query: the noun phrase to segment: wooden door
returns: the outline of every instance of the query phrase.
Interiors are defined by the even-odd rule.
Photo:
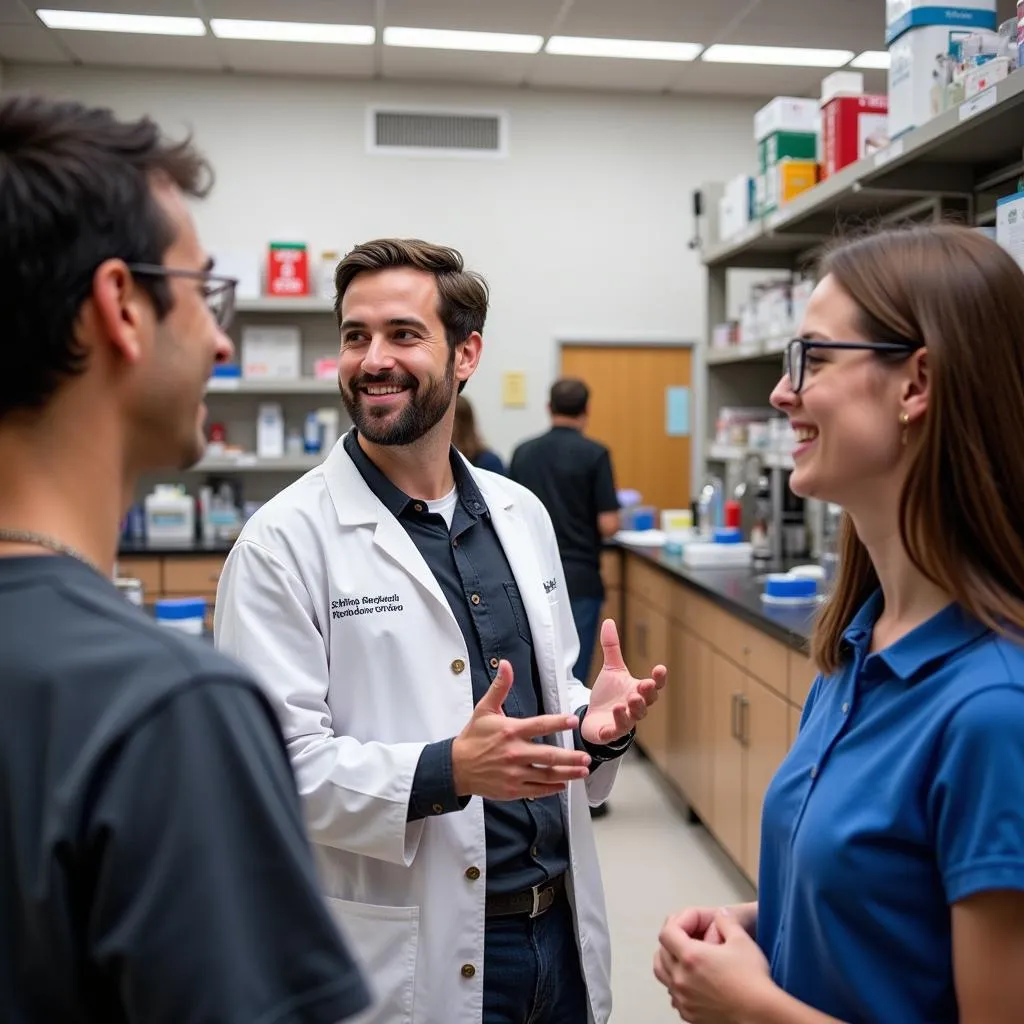
[[[690,348],[671,346],[564,345],[561,349],[560,375],[584,380],[591,393],[587,434],[606,445],[611,451],[617,488],[639,490],[644,504],[661,509],[691,507],[691,454],[692,406],[685,436],[669,436],[669,388],[691,388],[692,357]]]
[[[743,750],[738,738],[740,702],[744,693],[746,674],[738,667],[716,651],[712,653],[714,706],[713,810],[710,820],[706,822],[730,855],[738,862],[742,860],[745,816],[744,793]]]
[[[741,866],[755,885],[758,877],[761,818],[761,811],[766,790],[788,750],[789,713],[790,705],[758,680],[747,675],[740,727],[744,745],[745,775],[744,795],[745,815],[744,843]]]

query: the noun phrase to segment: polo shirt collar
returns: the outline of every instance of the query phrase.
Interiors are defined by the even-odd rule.
[[[987,633],[987,627],[972,617],[958,603],[952,602],[890,646],[872,656],[882,661],[895,676],[906,682],[912,681],[929,665],[945,659]],[[883,608],[883,597],[880,589],[871,594],[842,635],[845,642],[866,656],[873,628]]]
[[[391,481],[369,457],[358,442],[358,431],[354,426],[345,436],[343,441],[344,449],[373,493],[396,519],[402,517],[414,500]],[[457,492],[465,511],[476,520],[487,513],[486,503],[467,465],[454,447],[450,447],[450,459]]]

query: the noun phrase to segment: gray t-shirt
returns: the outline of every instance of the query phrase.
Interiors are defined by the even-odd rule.
[[[321,898],[284,743],[270,706],[246,672],[202,642],[167,630],[124,601],[110,583],[73,558],[43,556],[0,559],[0,1016],[6,1024],[158,1024],[335,1024],[368,1006],[367,989]]]

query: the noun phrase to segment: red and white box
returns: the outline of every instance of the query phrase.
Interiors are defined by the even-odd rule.
[[[888,98],[884,95],[839,95],[829,100],[822,109],[822,147],[821,176],[822,180],[888,144]]]
[[[272,242],[269,247],[267,267],[267,294],[271,296],[281,296],[296,297],[309,295],[309,264],[306,244]]]

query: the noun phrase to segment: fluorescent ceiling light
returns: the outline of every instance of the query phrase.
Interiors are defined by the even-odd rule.
[[[534,54],[539,51],[543,43],[543,36],[530,35],[401,27],[385,27],[383,34],[383,43],[388,46]]]
[[[890,55],[888,51],[865,51],[857,56],[851,63],[851,67],[863,69],[886,70],[890,69]]]
[[[839,67],[847,64],[854,55],[852,51],[842,50],[746,45],[716,44],[705,50],[701,58],[705,61],[739,64],[805,67]]]
[[[213,34],[219,38],[242,40],[360,45],[372,45],[375,41],[375,28],[371,26],[324,23],[221,19],[211,19],[210,23]]]
[[[563,36],[552,36],[545,47],[546,53],[561,55],[673,61],[692,61],[701,51],[704,45],[695,43]]]
[[[182,36],[204,36],[207,30],[201,19],[193,17],[182,17],[39,9],[35,12],[47,27],[54,29]]]

